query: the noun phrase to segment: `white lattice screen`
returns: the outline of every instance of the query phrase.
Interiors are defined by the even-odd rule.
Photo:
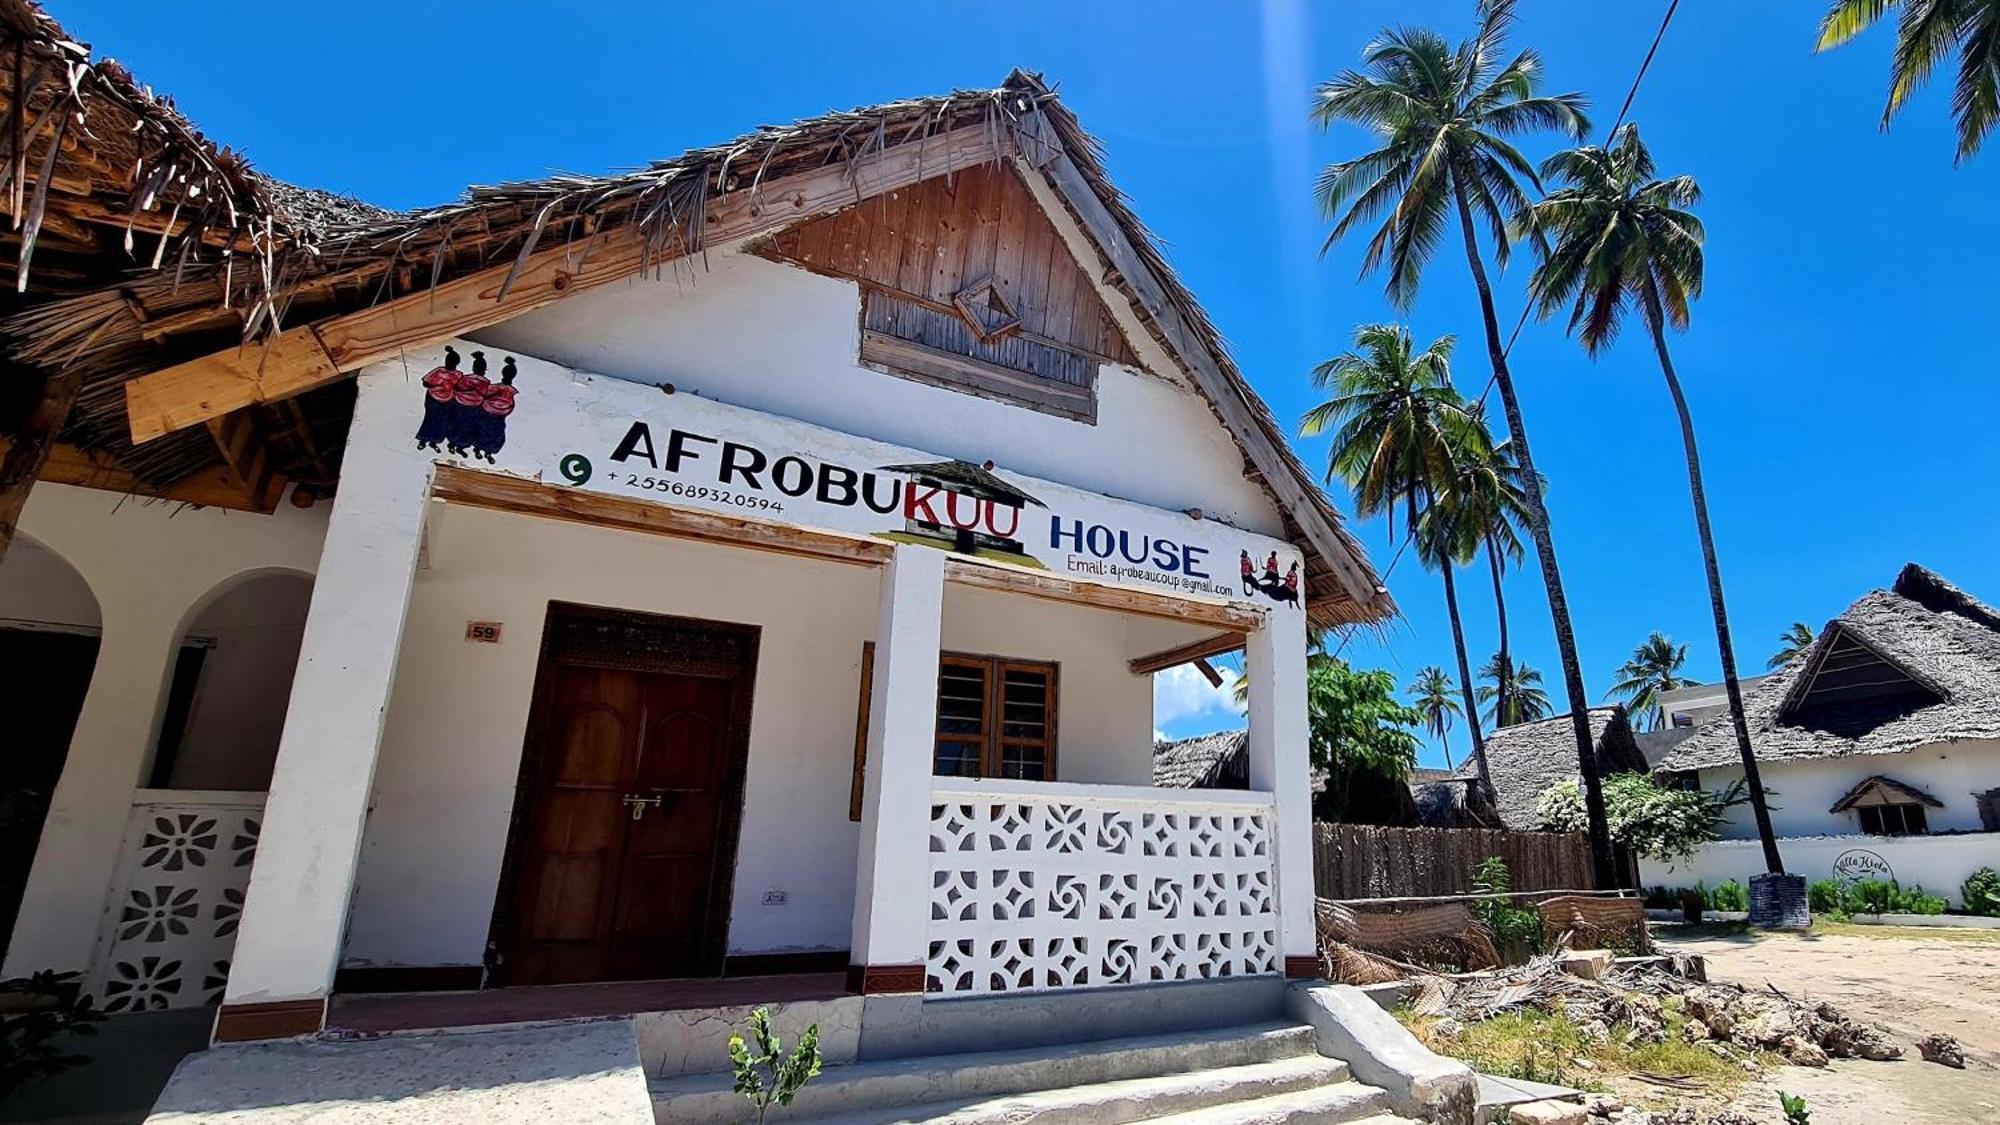
[[[949,995],[1078,988],[1274,973],[1281,970],[1272,840],[1273,808],[1269,795],[990,781],[934,788],[931,812],[927,992]]]
[[[220,1002],[260,830],[264,793],[223,793],[144,790],[131,810],[102,934],[85,989],[103,1011],[116,1012],[192,1007]]]

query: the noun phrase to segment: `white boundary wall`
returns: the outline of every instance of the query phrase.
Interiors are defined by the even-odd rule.
[[[1950,835],[1887,837],[1852,835],[1779,838],[1779,846],[1786,870],[1816,880],[1836,877],[1894,879],[1904,888],[1920,887],[1944,898],[1954,907],[1963,906],[1959,888],[1967,876],[1984,865],[2000,869],[2000,833],[1967,833]],[[1688,862],[1671,866],[1651,861],[1641,862],[1641,876],[1644,886],[1692,887],[1698,881],[1712,887],[1731,878],[1746,885],[1749,878],[1764,871],[1761,845],[1755,840],[1722,840],[1707,845]]]

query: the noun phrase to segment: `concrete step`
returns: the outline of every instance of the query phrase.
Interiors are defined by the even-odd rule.
[[[1193,1113],[1238,1102],[1347,1082],[1350,1077],[1345,1063],[1314,1054],[1237,1066],[1060,1088],[966,1102],[947,1102],[911,1107],[894,1107],[805,1119],[820,1125],[906,1125],[923,1122],[933,1125],[1007,1125],[1031,1121],[1039,1125],[1109,1125],[1150,1120],[1168,1114]]]
[[[1312,1029],[1302,1025],[1276,1022],[1215,1031],[1129,1038],[1049,1047],[863,1062],[828,1068],[799,1094],[786,1117],[830,1116],[880,1110],[906,1112],[912,1107],[944,1103],[969,1103],[1012,1095],[1317,1056]],[[746,1103],[726,1073],[691,1075],[651,1082],[656,1121],[678,1125],[741,1121]]]
[[[1387,1110],[1387,1096],[1381,1089],[1351,1081],[1340,1084],[1286,1093],[1214,1107],[1147,1119],[1154,1125],[1281,1125],[1285,1123],[1352,1123],[1358,1125],[1382,1125],[1405,1120]]]

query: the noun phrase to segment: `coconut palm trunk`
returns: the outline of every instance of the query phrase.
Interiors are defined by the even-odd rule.
[[[1485,539],[1495,603],[1498,638],[1497,653],[1501,668],[1508,673],[1499,680],[1495,690],[1496,718],[1506,717],[1511,675],[1511,661],[1508,618],[1503,586],[1503,559],[1498,540],[1489,534]],[[1482,759],[1481,769],[1483,774],[1484,764]]]
[[[1647,317],[1657,355],[1677,413],[1686,459],[1690,490],[1711,603],[1731,721],[1745,772],[1745,781],[1767,867],[1770,873],[1783,874],[1784,869],[1748,730],[1705,493],[1693,421],[1665,339],[1662,317],[1657,314]]]
[[[1453,168],[1452,197],[1459,216],[1468,262],[1477,291],[1495,384],[1500,393],[1511,439],[1515,442],[1528,510],[1528,523],[1547,593],[1576,743],[1596,885],[1608,889],[1620,885],[1589,726],[1588,703],[1569,609],[1562,584],[1539,475],[1534,464],[1521,410],[1509,369],[1490,286],[1480,254],[1473,214],[1463,183],[1467,168]]]
[[[1450,559],[1446,557],[1441,560],[1441,574],[1454,641],[1458,671],[1459,685],[1472,745],[1472,752],[1479,778],[1483,784],[1489,784],[1482,731],[1477,711],[1462,623],[1455,589],[1454,568]]]

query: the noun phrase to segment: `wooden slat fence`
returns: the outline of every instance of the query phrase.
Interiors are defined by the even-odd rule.
[[[1506,860],[1514,891],[1589,890],[1595,886],[1588,840],[1583,834],[1470,829],[1406,828],[1321,822],[1315,824],[1314,874],[1318,897],[1337,900],[1438,896],[1473,893],[1473,870],[1485,857],[1497,855]]]

